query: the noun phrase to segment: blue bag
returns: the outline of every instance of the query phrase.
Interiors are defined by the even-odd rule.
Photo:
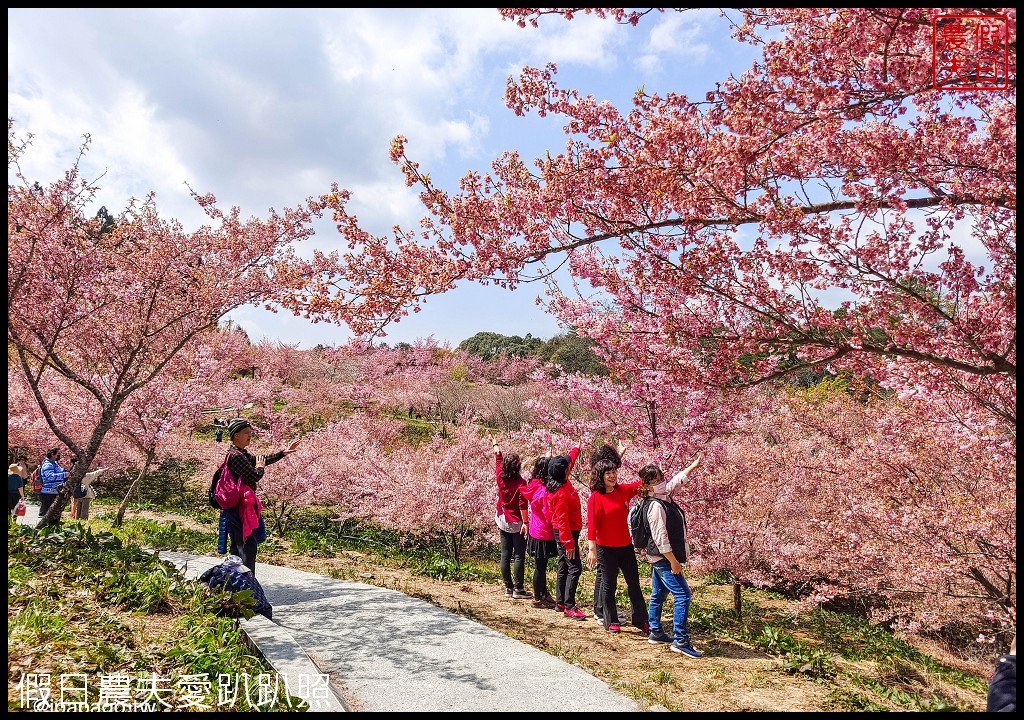
[[[259,517],[259,524],[257,528],[253,530],[252,536],[257,544],[262,543],[267,540],[267,532],[262,512]]]

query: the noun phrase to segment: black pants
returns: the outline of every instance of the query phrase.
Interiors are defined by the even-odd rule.
[[[643,629],[647,623],[648,613],[647,603],[643,595],[636,556],[632,545],[617,547],[603,546],[597,545],[597,554],[602,600],[600,608],[605,628],[613,624],[618,625],[619,621],[615,596],[620,568],[627,585],[631,608],[631,622],[634,627]]]
[[[230,541],[229,553],[240,557],[243,565],[249,568],[255,578],[255,569],[258,544],[252,532],[243,543],[242,536],[242,525],[237,511],[227,511],[228,517],[228,534]]]
[[[526,537],[519,532],[513,533],[507,532],[499,528],[501,546],[500,569],[505,588],[524,590],[524,578],[525,570],[524,563],[526,543]]]
[[[533,590],[535,598],[539,600],[545,597],[549,597],[550,593],[547,584],[546,572],[547,572],[548,557],[535,557],[535,567],[533,575]]]
[[[52,494],[46,493],[40,493],[40,505],[39,516],[43,517],[50,508],[57,497],[56,493]]]
[[[603,620],[603,590],[602,586],[603,572],[602,566],[599,562],[595,569],[595,582],[593,608],[595,617]]]
[[[8,504],[9,514],[13,514],[14,509],[17,504],[21,499],[21,496],[19,492],[9,492],[8,497]]]
[[[558,549],[558,564],[556,574],[556,592],[555,599],[557,603],[564,604],[566,608],[576,607],[576,595],[579,581],[582,571],[582,564],[578,540],[580,531],[572,531],[573,544],[575,552],[574,559],[569,559],[566,554],[565,547],[559,537],[559,531],[555,529],[555,538]]]

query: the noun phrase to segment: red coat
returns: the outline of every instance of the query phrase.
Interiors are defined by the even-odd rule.
[[[577,447],[569,451],[570,464],[566,473],[567,481],[556,492],[547,494],[546,499],[547,514],[551,519],[553,529],[558,532],[559,540],[569,550],[574,547],[573,531],[581,531],[583,526],[580,496],[568,477],[581,450]]]
[[[502,478],[502,468],[503,456],[499,451],[496,455],[496,480],[498,488],[498,499],[496,509],[497,514],[503,516],[506,522],[522,522],[527,515],[529,506],[528,502],[521,492],[521,487],[526,484],[527,480],[521,477],[514,478],[507,482]]]
[[[588,540],[592,540],[598,545],[606,547],[624,547],[632,544],[628,522],[628,503],[637,495],[641,482],[617,484],[611,493],[592,492],[588,500]]]

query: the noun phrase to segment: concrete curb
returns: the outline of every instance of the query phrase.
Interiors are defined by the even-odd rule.
[[[317,667],[291,634],[284,627],[258,614],[247,620],[239,619],[239,626],[247,642],[273,669],[279,678],[283,680],[290,694],[303,700],[309,705],[308,711],[338,711],[345,712],[350,710],[331,683],[328,676]],[[224,558],[197,556],[161,550],[159,557],[176,565],[187,579],[196,579],[208,568],[220,564]]]
[[[241,620],[240,627],[253,648],[285,682],[290,694],[303,699],[309,706],[308,711],[351,711],[342,699],[338,697],[327,676],[320,671],[287,630],[260,615],[254,615],[250,620]]]

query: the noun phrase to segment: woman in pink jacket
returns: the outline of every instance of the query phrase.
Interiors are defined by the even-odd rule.
[[[545,505],[547,493],[545,482],[549,456],[541,456],[535,461],[529,482],[521,488],[521,492],[530,504],[530,513],[529,530],[527,541],[527,553],[536,560],[533,577],[534,607],[554,609],[556,604],[549,591],[546,576],[548,559],[557,558],[558,553],[554,538],[554,531]]]

